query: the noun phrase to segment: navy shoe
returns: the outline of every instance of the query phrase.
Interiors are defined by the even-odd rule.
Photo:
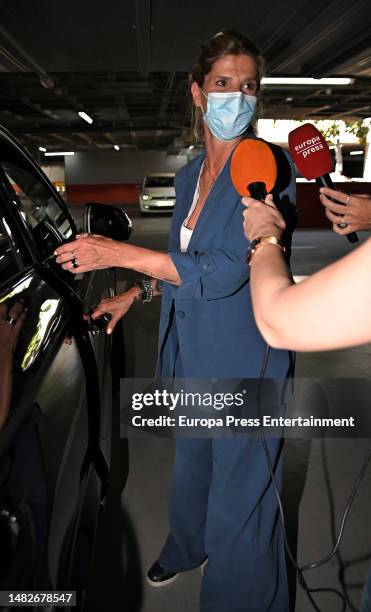
[[[147,580],[149,584],[153,587],[159,587],[166,586],[172,582],[178,577],[178,573],[170,572],[162,568],[158,560],[154,562],[154,563],[149,570],[147,574]]]

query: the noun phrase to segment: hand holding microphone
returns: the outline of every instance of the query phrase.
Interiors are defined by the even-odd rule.
[[[333,231],[340,235],[346,235],[358,230],[371,230],[371,199],[369,195],[351,195],[338,191],[327,188],[320,188],[320,199],[325,208],[325,213],[327,217],[333,224]],[[345,224],[345,228],[338,224],[339,216],[341,214],[341,221]]]
[[[247,207],[243,214],[244,220],[244,232],[247,239],[251,242],[260,236],[273,236],[280,240],[286,227],[285,222],[281,214],[275,206],[272,195],[268,194],[263,202],[254,199],[249,197],[242,197],[242,203]]]

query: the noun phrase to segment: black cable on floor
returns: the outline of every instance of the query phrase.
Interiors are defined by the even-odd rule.
[[[300,567],[292,552],[288,541],[285,520],[284,511],[282,502],[266,440],[263,428],[260,432],[260,438],[268,466],[278,504],[281,522],[282,523],[285,546],[290,561],[297,572],[299,583],[306,593],[310,602],[316,611],[321,612],[311,594],[322,592],[330,592],[336,594],[341,598],[343,606],[340,612],[345,612],[346,608],[346,599],[342,593],[336,589],[326,588],[309,588],[306,583],[303,572],[319,567],[329,562],[336,553],[340,545],[342,539],[347,518],[359,487],[364,477],[369,463],[371,459],[371,450],[363,463],[355,481],[344,511],[337,539],[335,544],[331,552],[323,558],[318,561],[310,563]],[[267,344],[258,381],[257,401],[259,416],[261,415],[261,387],[267,366],[270,346]]]

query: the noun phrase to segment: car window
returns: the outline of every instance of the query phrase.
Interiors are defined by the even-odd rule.
[[[167,177],[169,176],[148,176],[145,180],[145,187],[148,188],[174,187],[174,178],[173,176]]]
[[[7,189],[31,232],[42,257],[46,258],[51,255],[58,244],[72,237],[73,229],[68,219],[53,192],[40,178],[37,174],[12,161],[0,161],[1,167],[1,178],[6,184]]]

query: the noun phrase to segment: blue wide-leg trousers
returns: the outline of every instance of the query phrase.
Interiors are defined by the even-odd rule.
[[[200,565],[207,556],[208,560],[204,570],[201,593],[201,612],[288,612],[289,608],[284,548],[281,525],[278,515],[277,504],[261,444],[258,439],[240,436],[233,439],[216,438],[212,439],[176,439],[169,517],[171,529],[160,556],[160,564],[168,571],[185,571]],[[272,461],[275,465],[276,478],[281,482],[282,470],[282,442],[278,439],[268,439],[268,445]]]
[[[204,568],[200,599],[200,612],[289,612],[289,601],[282,525],[279,517],[278,506],[265,455],[260,439],[241,434],[231,438],[176,438],[170,498],[169,515],[170,531],[159,558],[161,566],[168,571],[179,572],[189,570],[200,565],[207,557],[208,561]],[[269,438],[267,444],[277,483],[280,489],[283,473],[283,441],[278,438]],[[175,360],[175,378],[185,378],[179,348]]]

